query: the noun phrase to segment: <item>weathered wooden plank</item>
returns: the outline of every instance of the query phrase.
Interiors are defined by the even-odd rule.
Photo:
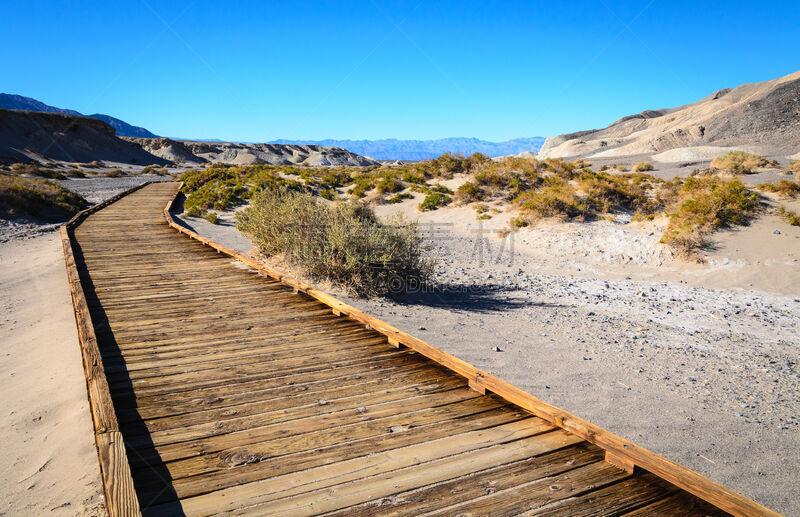
[[[270,502],[353,482],[364,478],[377,476],[453,456],[474,453],[472,459],[482,454],[475,452],[553,431],[554,427],[538,419],[534,418],[514,422],[484,430],[470,432],[371,455],[270,478],[182,501],[183,510],[191,515],[204,516],[234,510],[241,506],[261,505]],[[264,513],[271,512],[264,507]],[[156,514],[148,511],[147,515]],[[448,470],[444,467],[439,470]]]
[[[367,501],[383,498],[399,492],[455,478],[500,464],[521,460],[572,445],[583,440],[560,430],[506,443],[501,443],[461,454],[454,455],[420,464],[413,468],[401,469],[387,473],[303,493],[250,507],[245,507],[231,511],[230,515],[309,516],[337,510]]]
[[[301,450],[290,450],[282,455],[270,457],[257,462],[243,464],[231,469],[217,471],[198,476],[173,480],[172,485],[178,497],[182,498],[195,496],[292,472],[296,472],[315,467],[356,458],[393,449],[426,442],[471,431],[489,428],[522,419],[528,416],[507,406],[486,411],[480,411],[453,419],[445,415],[438,421],[416,425],[403,432],[381,434],[367,438],[338,442],[327,446]],[[146,492],[150,500],[168,501],[173,499],[168,496],[156,497],[155,489]]]
[[[597,462],[603,458],[602,450],[584,441],[573,446],[550,453],[492,467],[444,482],[417,488],[343,509],[332,513],[329,517],[361,517],[391,514],[398,516],[415,516],[474,500],[499,492],[507,493],[510,489],[542,479],[547,478]],[[469,512],[470,504],[465,505]]]

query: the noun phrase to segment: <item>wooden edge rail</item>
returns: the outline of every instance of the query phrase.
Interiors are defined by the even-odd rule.
[[[88,398],[93,421],[95,439],[101,471],[107,510],[110,517],[142,516],[131,473],[126,450],[113,404],[92,320],[75,261],[73,247],[73,230],[89,215],[107,206],[150,183],[146,182],[123,192],[78,213],[60,228],[61,239],[64,253],[67,273],[74,309],[86,380]]]
[[[466,378],[471,388],[483,393],[489,391],[549,422],[605,450],[606,460],[620,468],[630,471],[637,466],[654,474],[678,487],[735,516],[779,516],[781,515],[683,466],[654,453],[551,404],[545,402],[514,386],[468,363],[394,327],[320,290],[262,264],[256,259],[223,246],[176,223],[171,214],[172,207],[182,189],[183,183],[166,206],[163,212],[168,225],[180,232],[244,263],[263,274],[330,307],[334,314],[348,317],[365,325],[386,336],[392,346],[404,346],[432,360]]]

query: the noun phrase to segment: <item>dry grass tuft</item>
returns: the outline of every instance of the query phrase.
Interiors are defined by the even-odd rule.
[[[765,191],[776,193],[785,198],[797,198],[800,194],[800,181],[796,182],[783,179],[775,183],[769,184],[761,184],[756,187],[759,189]]]
[[[707,235],[719,228],[745,224],[759,209],[758,194],[752,193],[738,178],[726,179],[715,176],[698,176],[671,183],[676,200],[670,215],[670,222],[661,240],[678,251],[688,255],[707,244]]]
[[[776,162],[770,162],[763,156],[743,151],[731,151],[725,155],[717,158],[711,162],[710,167],[713,170],[724,171],[735,174],[751,174],[755,172],[760,168],[777,166]]]
[[[634,166],[632,170],[634,172],[642,172],[651,171],[655,170],[651,162],[639,162],[634,165]]]
[[[778,210],[779,216],[785,220],[789,224],[793,226],[800,226],[800,214],[794,211],[788,209],[781,205]]]

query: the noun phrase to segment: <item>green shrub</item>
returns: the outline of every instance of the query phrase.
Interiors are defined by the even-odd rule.
[[[24,216],[35,219],[52,222],[60,222],[68,219],[79,211],[85,209],[88,205],[85,199],[78,194],[64,188],[54,181],[45,179],[20,177],[4,174],[0,174],[0,217],[8,218]]]
[[[213,224],[219,224],[219,220],[218,215],[214,212],[208,212],[205,217],[207,221],[208,221]]]
[[[410,193],[404,192],[400,193],[398,193],[393,196],[389,198],[387,202],[393,204],[400,203],[404,200],[408,199],[412,199],[413,197]]]
[[[518,228],[525,227],[529,226],[529,223],[525,218],[521,217],[516,217],[509,220],[512,227]]]
[[[432,191],[426,195],[423,201],[419,206],[419,211],[431,211],[447,205],[452,201],[452,198],[447,194],[435,191]]]
[[[756,172],[756,169],[774,165],[774,162],[768,161],[765,157],[743,151],[731,151],[723,156],[715,158],[710,164],[710,168],[714,170],[721,170],[736,174],[750,174]]]
[[[337,194],[335,189],[333,188],[326,188],[328,189],[324,189],[320,190],[320,197],[332,201],[336,199],[337,198]]]
[[[653,171],[654,169],[652,163],[648,162],[639,162],[634,165],[634,166],[632,170],[634,172],[640,172]]]
[[[251,205],[237,216],[237,228],[250,237],[264,256],[271,257],[280,254],[289,263],[314,278],[328,280],[361,296],[367,296],[399,292],[409,281],[427,282],[432,265],[423,256],[421,239],[416,225],[397,220],[392,224],[382,224],[368,207],[360,202],[339,202],[331,206],[317,203],[311,194],[286,191],[263,191],[253,196]]]
[[[670,221],[662,238],[663,242],[682,252],[689,253],[706,244],[706,236],[718,228],[744,224],[759,208],[758,196],[752,192],[738,179],[725,179],[715,176],[688,177],[677,190],[678,200],[670,216]]]

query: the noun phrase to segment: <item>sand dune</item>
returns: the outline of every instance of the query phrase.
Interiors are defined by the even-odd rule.
[[[721,90],[695,103],[669,109],[651,110],[622,118],[604,129],[584,131],[548,138],[539,154],[543,157],[617,157],[641,154],[657,153],[681,147],[706,146],[738,147],[769,155],[788,155],[800,151],[800,71],[778,79]]]

